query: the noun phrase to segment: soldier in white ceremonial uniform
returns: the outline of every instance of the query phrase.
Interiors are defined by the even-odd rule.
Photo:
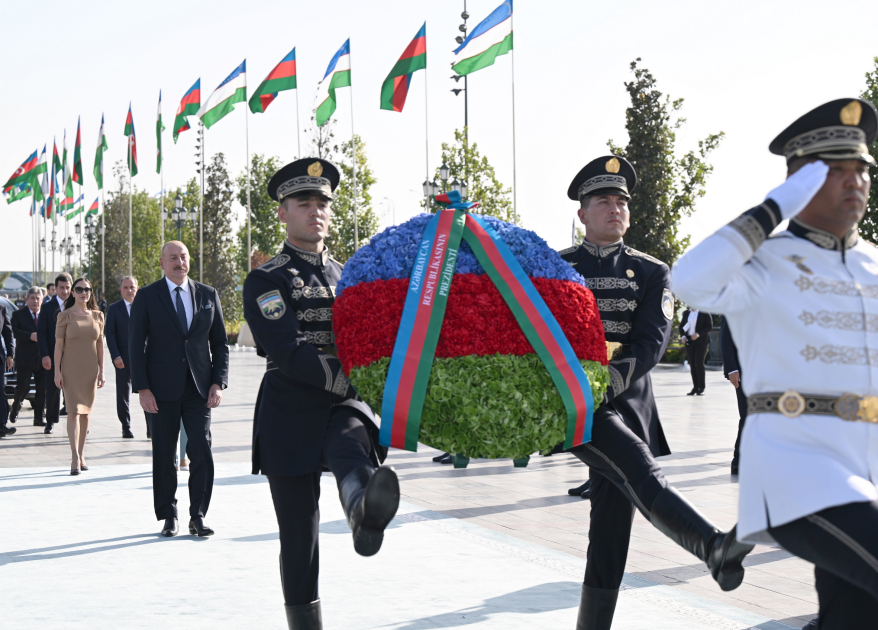
[[[878,628],[878,248],[858,237],[857,225],[864,215],[870,188],[869,165],[876,165],[868,150],[878,130],[878,115],[870,102],[851,98],[829,102],[802,116],[772,142],[770,150],[787,158],[788,180],[767,195],[765,202],[742,215],[681,257],[672,273],[673,291],[692,306],[725,316],[736,341],[748,403],[747,421],[742,434],[738,538],[752,543],[774,541],[814,565],[820,612],[815,626],[824,630]],[[789,227],[770,238],[766,237],[786,218]]]

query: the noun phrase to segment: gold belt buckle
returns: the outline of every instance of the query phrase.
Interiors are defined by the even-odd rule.
[[[607,353],[608,361],[611,361],[617,353],[621,349],[623,344],[619,342],[614,342],[606,341]]]
[[[795,391],[791,390],[781,395],[778,400],[778,411],[788,418],[796,418],[804,412],[805,408],[805,401],[801,394]]]
[[[858,412],[858,420],[874,424],[878,422],[878,397],[872,396],[867,396],[859,399]]]

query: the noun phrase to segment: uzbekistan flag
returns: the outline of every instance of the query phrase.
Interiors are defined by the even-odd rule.
[[[132,177],[138,174],[137,159],[136,137],[133,120],[133,116],[131,108],[131,104],[129,104],[129,109],[126,120],[124,135],[128,137],[129,152],[128,153],[128,166]]]
[[[336,88],[351,86],[350,43],[349,38],[335,54],[328,67],[323,79],[318,86],[318,90],[315,105],[315,116],[317,126],[321,126],[329,120],[336,108],[336,99],[335,92]]]
[[[455,56],[462,53],[461,60],[452,65],[452,69],[459,75],[466,75],[494,64],[496,57],[507,53],[513,49],[512,14],[513,16],[512,0],[507,0],[473,29],[462,44],[454,52]]]
[[[108,148],[107,140],[104,129],[104,117],[102,113],[102,120],[99,132],[99,136],[97,144],[93,173],[95,177],[99,190],[101,190],[103,186],[103,154]]]
[[[75,143],[73,163],[73,172],[72,176],[73,182],[75,182],[82,186],[84,182],[82,167],[81,150],[81,128],[80,130],[81,117],[78,117],[77,128]]]
[[[21,183],[14,186],[8,190],[3,190],[3,194],[6,198],[7,204],[10,204],[33,194],[33,190],[29,184],[25,183]]]
[[[296,62],[295,47],[271,72],[258,87],[250,99],[249,104],[252,113],[264,113],[268,106],[277,96],[280,91],[297,89]]]
[[[16,170],[2,188],[5,190],[12,186],[21,183],[28,183],[34,175],[33,171],[36,169],[39,163],[36,149]]]
[[[382,86],[381,95],[381,109],[401,112],[404,106],[412,76],[415,71],[426,68],[426,24],[425,22],[393,68]]]
[[[66,220],[69,221],[77,216],[82,213],[84,209],[81,205],[84,199],[84,195],[80,195],[80,197],[74,201],[71,206],[74,210],[70,213],[66,214]]]
[[[157,149],[157,163],[156,172],[161,173],[162,162],[161,139],[161,135],[165,128],[162,121],[161,112],[161,90],[159,96],[156,127]]]
[[[173,126],[173,138],[175,144],[180,133],[190,129],[187,118],[189,116],[196,115],[200,108],[200,77],[186,93],[181,101],[176,114]]]
[[[246,102],[246,59],[218,86],[197,113],[205,127],[209,128],[233,110],[236,103],[241,102]]]

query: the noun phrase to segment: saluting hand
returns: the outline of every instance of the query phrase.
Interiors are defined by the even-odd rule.
[[[822,187],[826,180],[829,169],[828,165],[822,161],[815,161],[805,165],[787,178],[785,182],[768,193],[766,200],[771,199],[779,206],[783,219],[788,219],[800,213],[808,204]]]

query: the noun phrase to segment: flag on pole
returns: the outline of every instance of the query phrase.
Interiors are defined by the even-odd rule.
[[[452,65],[452,69],[459,75],[466,75],[494,64],[496,57],[510,52],[513,48],[512,16],[513,12],[512,0],[507,0],[496,9],[472,30],[462,44],[454,52],[455,56],[463,53],[458,61]]]
[[[218,86],[197,113],[205,127],[209,128],[233,110],[236,103],[246,102],[246,59]]]
[[[33,194],[33,189],[29,183],[20,183],[13,186],[8,190],[3,189],[3,194],[6,198],[7,204],[10,204]]]
[[[37,157],[37,151],[34,151],[18,168],[4,185],[2,189],[6,190],[11,186],[21,183],[28,183],[39,174],[38,170],[40,163]]]
[[[73,163],[73,173],[72,178],[74,182],[82,186],[84,182],[82,167],[81,150],[81,131],[80,129],[81,117],[78,117],[77,128],[75,143]]]
[[[176,114],[173,126],[173,138],[175,144],[180,133],[190,129],[187,118],[188,116],[197,115],[200,108],[200,77],[186,93],[181,101]]]
[[[73,209],[74,205],[74,193],[72,180],[70,171],[65,160],[65,169],[66,175],[64,179],[64,192],[60,203],[58,207],[59,214],[64,214],[68,211]]]
[[[161,173],[162,162],[161,141],[161,135],[165,128],[162,121],[161,112],[161,92],[160,90],[158,105],[158,109],[156,127],[157,149],[157,161],[156,172]]]
[[[54,218],[56,168],[53,160],[52,172],[48,179],[49,179],[47,195],[46,206],[44,214],[45,218],[50,219]],[[57,156],[57,151],[55,146],[54,149],[55,156]]]
[[[126,122],[124,130],[124,135],[128,137],[128,144],[130,149],[128,153],[128,164],[130,173],[132,177],[137,175],[138,171],[137,161],[136,138],[133,120],[133,116],[131,108],[131,104],[129,104],[129,110],[126,118]]]
[[[99,136],[97,144],[93,173],[100,191],[103,187],[103,154],[108,148],[106,136],[104,129],[104,117],[102,113],[102,120],[99,132]]]
[[[87,209],[86,217],[93,215],[97,215],[99,211],[99,197],[97,197],[91,206]]]
[[[57,145],[55,140],[53,137],[53,154],[52,173],[52,177],[56,180],[55,182],[57,187],[57,174],[63,170],[61,159],[57,150]]]
[[[322,80],[319,85],[315,103],[316,117],[316,125],[321,126],[329,120],[336,108],[336,99],[335,92],[337,88],[351,86],[350,41],[349,38],[333,57]]]
[[[72,212],[66,214],[66,220],[69,221],[74,218],[81,214],[84,210],[81,204],[82,204],[85,195],[79,195],[81,196],[71,204]]]
[[[415,71],[426,68],[426,22],[421,28],[405,50],[382,85],[381,94],[381,109],[399,112],[403,110],[412,76]]]
[[[296,53],[294,48],[269,74],[256,90],[249,101],[250,111],[254,113],[264,113],[268,106],[277,96],[280,91],[297,89]]]

